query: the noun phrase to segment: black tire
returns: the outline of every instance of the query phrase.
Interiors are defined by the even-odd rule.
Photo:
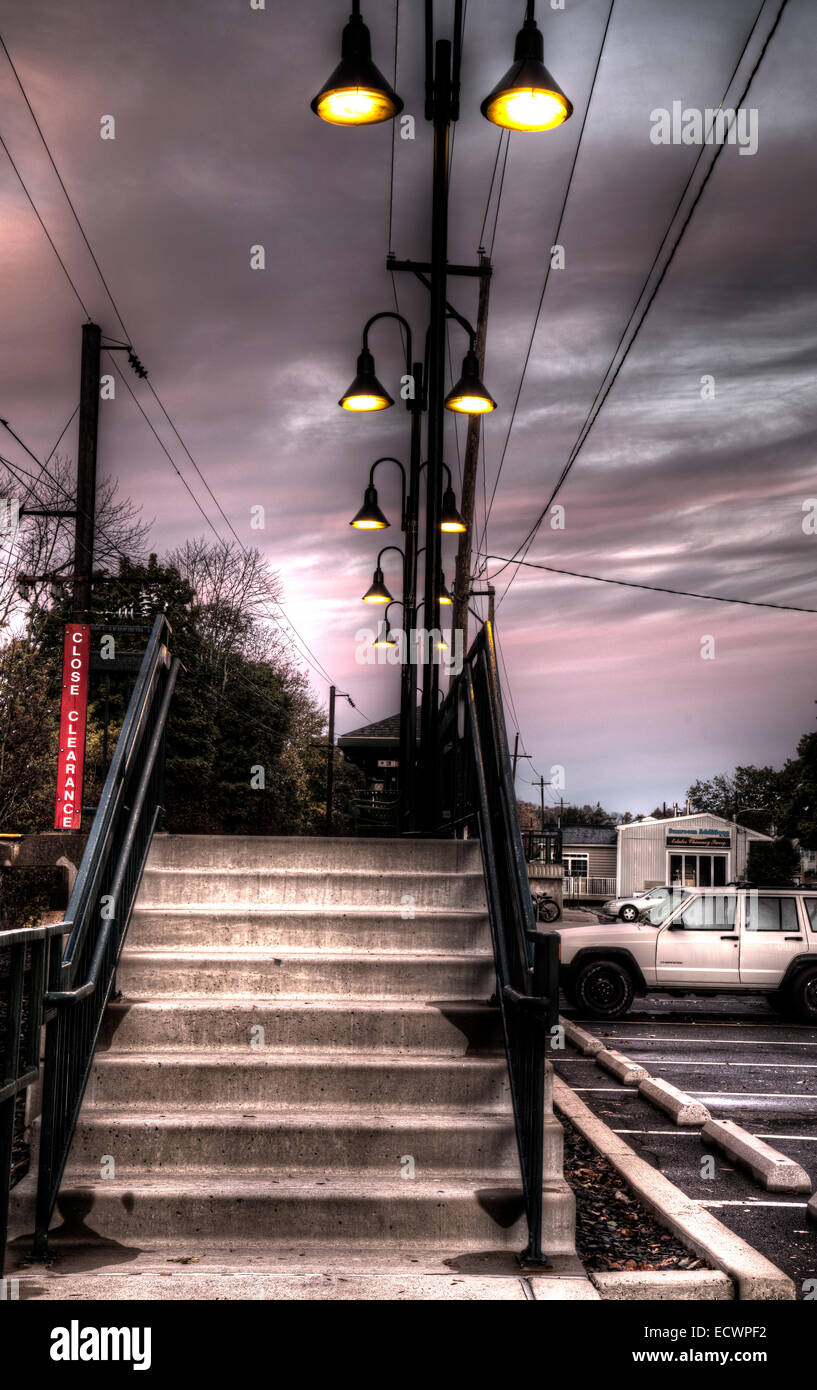
[[[541,905],[539,912],[539,919],[544,922],[549,923],[557,921],[561,916],[561,912],[557,902],[551,901]]]
[[[795,1017],[803,1022],[810,1023],[817,1023],[817,968],[809,967],[799,973],[790,987],[790,996],[792,1009]]]
[[[631,1008],[635,993],[633,980],[626,968],[618,960],[601,958],[590,961],[579,969],[573,986],[578,1008],[595,1018],[618,1018]]]
[[[629,904],[620,909],[619,918],[623,921],[628,922],[632,922],[636,920],[638,916],[638,910],[633,904]]]

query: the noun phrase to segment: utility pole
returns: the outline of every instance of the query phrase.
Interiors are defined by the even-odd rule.
[[[83,325],[77,457],[77,485],[72,620],[78,623],[89,623],[91,618],[98,427],[100,380],[101,331],[99,325],[89,322]]]
[[[468,649],[468,605],[476,487],[481,433],[481,415],[469,415],[463,469],[460,510],[467,530],[460,534],[457,554],[452,623],[452,634],[462,628],[463,651]],[[484,272],[480,277],[475,349],[479,361],[480,375],[484,375],[484,368],[491,273],[491,259],[481,249],[479,265]],[[489,619],[493,624],[493,600]]]
[[[545,784],[543,776],[540,776],[540,801],[541,823],[541,831],[545,832],[545,816],[544,793],[544,788]]]
[[[331,685],[329,695],[329,712],[328,735],[326,790],[326,832],[328,836],[332,836],[333,820],[334,764],[335,705],[336,699],[336,687]]]
[[[519,733],[518,730],[515,734],[513,757],[513,777],[514,783],[516,778],[518,756],[519,740]]]

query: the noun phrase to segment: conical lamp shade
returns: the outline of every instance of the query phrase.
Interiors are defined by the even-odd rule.
[[[403,108],[403,104],[386,79],[372,61],[370,34],[359,15],[353,15],[343,31],[341,60],[324,86],[311,103],[311,109],[327,123],[344,126],[379,123],[394,118]]]
[[[532,19],[526,22],[516,39],[514,63],[481,105],[481,113],[493,123],[507,129],[534,132],[555,128],[569,118],[573,110],[572,105],[543,63],[543,37]]]

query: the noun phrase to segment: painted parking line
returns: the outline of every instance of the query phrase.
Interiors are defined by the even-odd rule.
[[[613,1132],[622,1135],[635,1135],[689,1138],[700,1138],[696,1130],[689,1130],[677,1129],[660,1131],[639,1129],[614,1129]],[[757,1132],[754,1136],[759,1139],[798,1142],[817,1142],[817,1135],[807,1135],[761,1133]]]
[[[763,1093],[716,1091],[709,1090],[703,1091],[688,1090],[688,1094],[696,1098],[712,1097],[728,1099],[732,1098],[740,1100],[753,1099],[789,1099],[801,1101],[805,1098],[802,1093],[783,1093],[769,1092]],[[608,1094],[638,1097],[638,1093],[631,1088],[619,1086],[617,1087],[573,1087],[578,1092]],[[817,1099],[817,1097],[808,1097],[808,1099]]]
[[[705,1067],[721,1067],[728,1066],[734,1068],[741,1067],[753,1069],[768,1068],[780,1070],[817,1070],[817,1064],[811,1064],[780,1062],[766,1062],[722,1060],[699,1060],[683,1059],[677,1060],[656,1058],[650,1060],[651,1065],[658,1066],[679,1066],[693,1070]]]
[[[711,1045],[729,1047],[751,1045],[767,1047],[804,1047],[817,1046],[817,1038],[813,1042],[805,1041],[793,1041],[769,1039],[753,1039],[741,1038],[737,1045],[733,1039],[711,1039],[682,1037],[674,1038],[655,1038],[648,1036],[641,1036],[628,1033],[623,1033],[619,1035],[605,1034],[603,1038],[623,1041],[645,1043],[656,1042],[662,1045],[670,1043],[680,1043],[686,1046],[698,1045],[703,1046]]]
[[[729,1206],[738,1206],[748,1208],[763,1207],[803,1209],[807,1206],[806,1202],[769,1201],[754,1199],[747,1200],[731,1199],[720,1200],[716,1199],[701,1199],[691,1198],[696,1205],[713,1208],[717,1208]]]

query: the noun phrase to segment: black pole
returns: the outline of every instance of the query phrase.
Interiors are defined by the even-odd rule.
[[[79,623],[89,623],[91,615],[97,449],[100,382],[100,363],[101,331],[99,326],[89,322],[82,326],[82,353],[77,458],[77,485],[72,620]]]
[[[409,472],[404,525],[405,543],[403,606],[404,660],[401,676],[401,723],[400,776],[402,809],[401,828],[408,832],[417,828],[416,768],[417,755],[416,740],[417,700],[417,656],[414,636],[417,624],[418,538],[419,497],[422,439],[421,435],[424,389],[422,363],[413,363],[414,397],[412,404]]]
[[[544,794],[544,780],[543,775],[540,778],[540,802],[541,824],[541,831],[545,832],[545,817]]]
[[[329,714],[327,760],[326,791],[326,834],[331,837],[333,831],[333,802],[334,780],[334,744],[336,687],[332,684],[329,695]]]
[[[517,731],[515,735],[513,758],[513,765],[512,769],[514,782],[515,782],[517,771],[519,739],[519,732]]]
[[[435,67],[433,77],[433,122],[434,140],[431,254],[431,304],[429,342],[428,445],[426,507],[426,540],[424,606],[424,622],[429,634],[435,630],[439,615],[440,574],[442,569],[440,519],[441,514],[444,443],[444,420],[449,164],[449,139],[452,97],[451,69],[452,46],[449,40],[439,40],[435,46]],[[422,650],[425,659],[421,719],[421,743],[424,783],[422,800],[424,828],[433,832],[439,824],[438,744],[439,740],[439,668],[436,647],[430,635]]]

